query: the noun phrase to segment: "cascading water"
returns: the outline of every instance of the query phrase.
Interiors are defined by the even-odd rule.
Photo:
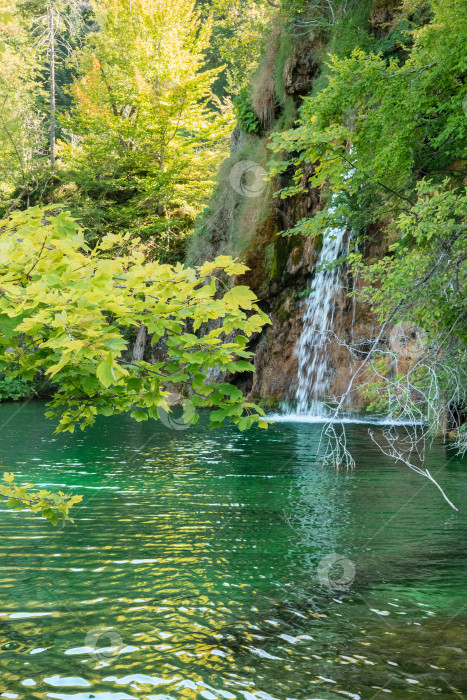
[[[317,270],[312,286],[303,320],[303,329],[296,346],[296,354],[298,358],[298,385],[296,393],[297,412],[323,416],[324,408],[320,402],[326,395],[330,382],[327,357],[327,345],[334,318],[335,303],[341,272],[338,266],[327,269],[321,269],[324,263],[333,263],[348,252],[349,238],[346,227],[327,229],[323,237],[323,245],[317,264]]]
[[[357,415],[350,413],[340,413],[339,416],[327,410],[323,402],[327,395],[332,381],[328,360],[328,345],[335,322],[336,301],[341,292],[342,267],[338,264],[330,267],[325,264],[334,263],[348,254],[352,238],[347,226],[329,228],[324,232],[322,249],[316,264],[316,269],[303,318],[303,329],[296,346],[295,353],[298,359],[298,384],[295,396],[296,408],[293,412],[290,406],[283,406],[283,412],[276,413],[267,417],[276,422],[337,423],[360,423],[376,425],[422,425],[422,421],[401,421],[385,415]],[[338,205],[338,196],[336,193],[331,199],[330,214]],[[356,308],[354,296],[354,304],[352,312],[352,326],[355,321]]]

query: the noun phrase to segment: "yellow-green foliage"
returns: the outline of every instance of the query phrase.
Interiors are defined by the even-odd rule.
[[[24,195],[31,186],[32,173],[40,148],[43,135],[43,116],[38,108],[38,98],[43,98],[43,90],[38,86],[41,79],[33,45],[28,38],[15,15],[13,2],[9,1],[0,8],[0,204],[11,197],[15,189],[20,187]]]
[[[40,514],[55,525],[58,523],[59,519],[66,520],[72,520],[69,516],[70,509],[82,500],[82,496],[66,494],[62,492],[52,493],[46,490],[33,490],[34,484],[24,484],[20,486],[14,483],[14,473],[3,472],[3,483],[0,481],[0,498],[6,501],[6,507],[16,510],[30,509],[33,513]]]
[[[212,100],[212,86],[220,69],[207,70],[204,64],[211,33],[211,20],[201,23],[192,0],[99,0],[93,5],[100,24],[99,32],[90,34],[76,59],[78,76],[72,88],[73,100],[72,109],[64,123],[73,136],[70,141],[61,141],[58,148],[60,177],[66,182],[72,181],[78,184],[86,215],[85,224],[92,230],[96,216],[102,216],[106,230],[113,232],[132,232],[154,242],[158,258],[174,238],[182,237],[191,227],[193,220],[212,190],[217,166],[225,154],[226,136],[231,127],[231,112],[228,106]],[[174,244],[173,261],[179,251]]]
[[[256,67],[264,47],[265,38],[268,34],[271,17],[277,12],[267,0],[210,0],[209,9],[213,12],[214,22],[210,53],[216,57],[220,63],[226,66],[225,76],[221,76],[225,83],[228,93],[236,95],[248,84],[252,72]]]
[[[44,210],[36,208],[25,212],[16,212],[0,223],[0,368],[10,376],[33,378],[39,371],[51,377],[58,388],[49,405],[48,417],[59,417],[59,430],[64,431],[93,424],[98,414],[109,415],[130,411],[135,421],[157,419],[160,407],[168,412],[167,395],[183,386],[190,390],[193,411],[187,420],[194,423],[198,420],[197,407],[216,407],[211,413],[211,426],[218,426],[228,419],[244,430],[255,423],[267,428],[260,409],[246,401],[240,390],[228,384],[210,381],[208,375],[213,368],[231,372],[252,370],[246,345],[250,336],[260,330],[269,319],[257,306],[255,295],[245,286],[237,286],[227,291],[217,278],[243,274],[248,268],[224,255],[195,269],[144,261],[144,252],[134,239],[128,251],[129,236],[106,235],[92,250],[86,245],[83,232],[72,218],[63,213],[51,218]],[[128,332],[137,330],[144,323],[155,342],[164,337],[167,347],[167,359],[155,364],[125,360]],[[209,321],[216,321],[214,330]]]

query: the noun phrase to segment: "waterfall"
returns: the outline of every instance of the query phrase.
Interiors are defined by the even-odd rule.
[[[323,238],[323,245],[316,265],[317,271],[314,277],[303,320],[303,329],[297,343],[295,353],[298,358],[298,385],[296,393],[297,412],[323,416],[323,408],[320,403],[325,397],[330,385],[327,346],[329,339],[329,331],[333,326],[335,306],[341,272],[338,266],[328,269],[321,269],[322,264],[333,262],[348,252],[349,242],[345,227],[326,229]]]

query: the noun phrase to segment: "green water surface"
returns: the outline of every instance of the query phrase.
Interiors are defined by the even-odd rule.
[[[428,464],[461,512],[453,512],[429,482],[382,456],[362,425],[348,426],[349,442],[358,466],[350,473],[320,467],[319,453],[320,425],[290,423],[241,434],[234,427],[210,432],[204,421],[186,430],[174,430],[153,422],[138,424],[125,417],[104,419],[87,432],[57,437],[52,424],[43,418],[43,403],[0,405],[0,464],[17,473],[17,479],[83,494],[83,504],[75,508],[75,523],[55,528],[33,515],[0,509],[1,556],[0,607],[0,698],[79,700],[178,700],[184,698],[259,700],[413,699],[467,697],[467,552],[467,460],[456,459],[442,442],[433,445]]]

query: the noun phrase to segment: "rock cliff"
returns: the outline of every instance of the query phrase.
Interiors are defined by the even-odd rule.
[[[207,212],[197,228],[189,254],[189,263],[197,263],[222,253],[240,257],[251,269],[238,283],[247,284],[256,292],[264,311],[270,315],[272,324],[250,344],[255,353],[256,375],[228,378],[238,384],[256,400],[275,402],[293,401],[297,387],[297,342],[302,331],[307,294],[315,274],[321,242],[317,239],[280,235],[283,231],[292,228],[301,218],[313,216],[326,205],[324,193],[309,187],[299,196],[284,200],[274,196],[279,189],[292,183],[292,172],[272,181],[267,180],[267,165],[271,155],[268,144],[271,132],[290,128],[296,120],[300,104],[319,78],[323,47],[316,38],[294,39],[277,31],[272,33],[267,52],[253,82],[252,103],[260,125],[255,133],[245,133],[238,125],[232,135],[230,156],[221,167],[217,188]],[[329,390],[326,398],[342,395],[365,350],[369,345],[376,325],[369,309],[348,295],[359,284],[346,269],[342,269],[334,297],[333,336],[326,348]],[[386,251],[382,233],[375,229],[365,252],[366,258],[378,258]],[[356,388],[349,397],[348,407],[360,408],[363,401]],[[345,344],[356,346],[359,352],[353,358]],[[306,184],[311,173],[311,168],[303,177]]]

